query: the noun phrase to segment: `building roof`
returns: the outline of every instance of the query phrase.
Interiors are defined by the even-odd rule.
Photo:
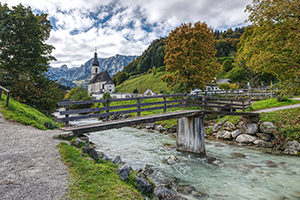
[[[99,63],[97,58],[97,54],[95,51],[94,55],[94,59],[92,63],[92,66],[99,66]]]
[[[115,83],[111,80],[110,80],[105,83],[106,84],[113,84]]]
[[[233,82],[229,79],[218,79],[217,82],[217,84],[224,83],[231,83]]]
[[[94,76],[94,78],[87,84],[91,84],[101,82],[107,82],[112,81],[111,77],[110,76],[106,70]]]

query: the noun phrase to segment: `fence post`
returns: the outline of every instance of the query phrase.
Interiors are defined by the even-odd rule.
[[[218,104],[219,102],[218,107],[219,105],[218,111],[222,110],[221,109],[220,104],[220,99],[218,99]]]
[[[69,125],[69,121],[66,121],[65,123],[65,127],[68,127]],[[68,111],[69,109],[69,105],[67,105],[66,104],[65,111]],[[69,114],[66,114],[65,116],[66,118],[69,117]]]
[[[184,94],[184,102],[185,106],[184,104],[184,110],[187,110],[187,103],[186,98],[187,100],[187,94]]]
[[[234,111],[233,110],[232,108],[233,106],[233,101],[231,99],[230,112]]]
[[[106,113],[109,113],[109,99],[107,99],[106,102]],[[106,116],[106,121],[110,120],[109,119],[109,115]]]
[[[166,96],[163,97],[164,103],[164,113],[166,113]]]
[[[0,87],[0,101],[2,97],[2,89]]]
[[[140,104],[141,102],[139,98],[137,98],[137,102],[138,106],[137,107],[138,109],[137,116],[140,117]]]
[[[204,97],[202,97],[202,103],[203,107],[202,105],[202,110],[205,111],[205,102],[206,98]]]
[[[245,100],[243,100],[242,103],[243,108],[243,112],[245,112],[244,104]]]
[[[9,102],[10,92],[7,92],[6,104],[6,108],[9,104]],[[1,92],[2,92],[2,91],[1,90]]]

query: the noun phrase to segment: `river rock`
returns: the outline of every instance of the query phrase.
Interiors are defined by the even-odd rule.
[[[238,136],[242,133],[240,129],[238,129],[232,132],[231,133],[232,138],[236,138]]]
[[[82,146],[82,152],[87,154],[92,157],[95,161],[98,161],[99,159],[98,155],[94,148],[84,146],[83,148]]]
[[[300,143],[296,141],[289,141],[286,143],[286,147],[283,153],[286,154],[295,155],[299,154],[297,153],[300,152]]]
[[[79,138],[76,138],[70,143],[76,147],[79,147],[83,145],[85,146],[89,145],[87,143]]]
[[[122,163],[121,157],[118,155],[111,161],[116,164]]]
[[[236,142],[241,143],[250,143],[254,142],[257,138],[254,136],[253,136],[246,134],[242,134],[240,135],[236,138]]]
[[[148,129],[155,129],[155,123],[147,123],[146,125],[145,123],[145,128]]]
[[[231,132],[235,130],[237,128],[230,122],[229,121],[225,122],[225,124],[223,125],[223,129],[224,129]]]
[[[224,123],[217,123],[213,125],[213,132],[217,132],[222,128],[223,124]]]
[[[188,185],[179,185],[177,189],[177,192],[181,193],[185,195],[191,194],[193,192],[191,191],[196,191],[196,188],[192,186]]]
[[[131,168],[129,165],[125,164],[121,166],[120,166],[116,169],[116,173],[119,175],[120,179],[124,181],[128,178]]]
[[[159,126],[155,126],[155,131],[157,131],[161,133],[162,133],[168,130],[163,126],[161,125],[157,125]]]
[[[187,199],[177,194],[176,192],[166,188],[162,186],[159,186],[155,188],[153,193],[157,199],[158,198],[160,200],[187,200]]]
[[[172,133],[176,133],[177,131],[177,125],[171,125],[171,126],[168,130],[168,132]]]
[[[138,185],[138,187],[137,187],[139,191],[143,193],[145,195],[146,195],[153,192],[154,184],[150,182],[145,178],[140,176],[137,176],[136,175],[135,180]]]
[[[262,140],[255,140],[253,143],[259,147],[268,148],[273,148],[274,146],[275,145],[271,143],[273,142],[269,142]]]
[[[150,167],[146,165],[142,171],[143,174],[147,176],[151,176],[149,175],[153,174],[154,170]]]
[[[217,133],[217,138],[221,139],[225,139],[228,140],[232,139],[232,137],[231,132],[224,130],[222,130]]]
[[[256,135],[262,140],[267,141],[271,141],[272,137],[272,135],[264,133],[257,133]]]
[[[271,122],[263,122],[261,123],[259,129],[260,127],[261,132],[269,134],[273,134],[274,131],[276,131],[276,126]]]
[[[243,126],[242,125],[242,129],[241,131],[246,134],[253,135],[255,135],[258,131],[258,125],[255,123],[251,123],[253,124],[247,124]]]
[[[66,138],[74,136],[74,134],[71,130],[70,132],[63,132],[59,135],[64,139],[66,139]]]
[[[84,141],[88,144],[89,144],[89,137],[85,135],[82,135],[78,137],[80,139]]]
[[[97,151],[98,157],[103,159],[104,157],[108,157],[107,156],[104,152],[100,151]]]

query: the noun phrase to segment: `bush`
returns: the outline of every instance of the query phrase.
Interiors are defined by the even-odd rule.
[[[93,97],[89,96],[87,90],[82,87],[79,87],[71,89],[69,93],[67,94],[65,98],[68,99],[70,99],[72,101],[80,101],[93,100]],[[81,109],[90,108],[94,105],[92,104],[84,104],[80,105],[74,105],[70,106],[70,109]]]
[[[138,89],[136,87],[133,91],[133,93],[137,94],[138,93]]]

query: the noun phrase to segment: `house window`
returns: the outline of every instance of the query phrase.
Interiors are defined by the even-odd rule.
[[[98,69],[96,67],[95,69],[95,73],[98,73]]]

